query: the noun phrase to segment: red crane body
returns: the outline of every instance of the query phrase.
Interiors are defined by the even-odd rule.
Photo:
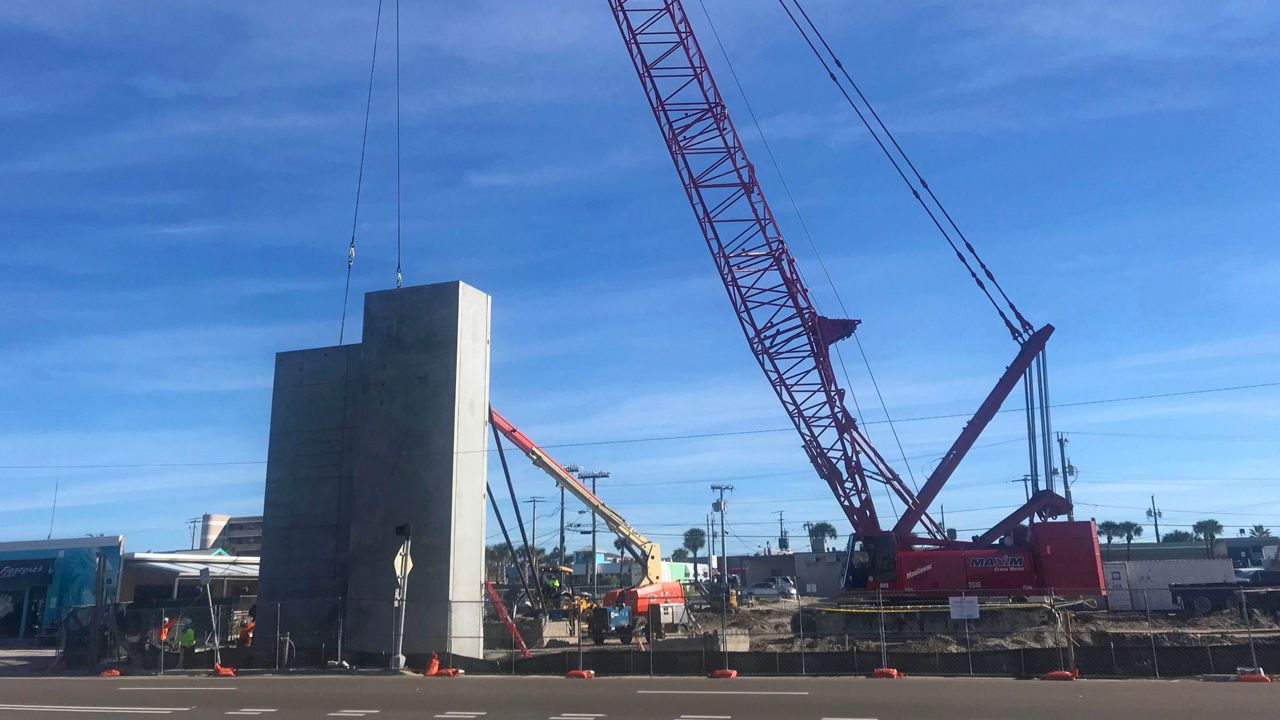
[[[823,317],[816,309],[761,188],[680,0],[609,0],[618,27],[747,342],[802,440],[803,449],[820,477],[828,484],[853,527],[856,550],[846,583],[855,588],[911,589],[919,581],[957,583],[950,588],[1029,587],[1054,583],[1043,573],[1035,539],[1026,537],[1017,552],[990,546],[1034,515],[1049,517],[1065,512],[1066,501],[1051,491],[1042,491],[994,529],[973,542],[951,540],[927,508],[1045,344],[1053,328],[1047,325],[1026,339],[1019,353],[917,496],[876,450],[845,405],[845,390],[838,385],[830,357],[830,345],[853,335],[859,320]],[[1060,528],[1047,533],[1059,549],[1071,543],[1084,570],[1071,576],[1093,580],[1081,587],[1102,587],[1097,539],[1090,523],[1053,523]],[[880,483],[905,506],[904,514],[890,531],[882,527],[871,492],[871,482]],[[914,551],[917,544],[938,548]]]

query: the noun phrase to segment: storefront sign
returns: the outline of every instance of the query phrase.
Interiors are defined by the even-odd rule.
[[[48,584],[52,581],[53,559],[32,559],[30,560],[0,560],[0,586],[22,586]]]

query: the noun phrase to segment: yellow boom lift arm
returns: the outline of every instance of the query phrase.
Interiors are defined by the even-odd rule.
[[[608,529],[626,542],[629,551],[642,566],[644,576],[639,586],[661,583],[661,550],[659,545],[651,541],[627,523],[625,519],[601,500],[576,478],[498,412],[490,407],[490,421],[499,433],[531,459],[533,464],[551,476],[557,484],[578,499],[605,524]]]

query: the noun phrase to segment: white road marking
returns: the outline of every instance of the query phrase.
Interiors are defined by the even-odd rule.
[[[809,694],[809,691],[636,691],[636,694]]]
[[[562,713],[550,717],[549,720],[589,720],[595,718],[605,717],[605,714],[583,713]]]
[[[841,718],[829,717],[825,717],[820,720],[879,720],[876,718]]]
[[[722,715],[681,715],[679,720],[731,720],[732,716]]]
[[[203,690],[217,691],[236,690],[236,686],[167,686],[147,687],[118,687],[117,690],[124,691],[205,691]]]
[[[433,716],[436,718],[443,718],[455,720],[467,720],[488,714],[487,712],[479,711],[448,711],[442,714],[437,714]]]
[[[363,713],[341,712],[331,712],[326,714],[329,716],[335,717],[339,717],[358,718],[363,717]]]
[[[247,712],[263,713],[266,712],[276,712],[276,709],[271,709],[249,708],[244,708],[240,711]]]
[[[0,710],[39,712],[101,713],[165,714],[170,714],[176,711],[189,711],[190,707],[129,707],[107,706],[68,706],[34,705],[0,704]]]

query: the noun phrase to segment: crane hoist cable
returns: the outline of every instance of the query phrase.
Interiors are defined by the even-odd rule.
[[[731,59],[706,6],[704,0],[698,0],[701,9],[746,109],[802,230],[844,317],[851,317],[825,260],[822,255],[775,156]],[[919,487],[914,472],[906,456],[905,451],[858,334],[853,335],[869,377],[912,484],[918,493]],[[864,424],[864,416],[848,373],[839,345],[833,345],[835,352],[859,421]],[[896,519],[898,514],[892,493],[887,493],[891,509]]]
[[[396,264],[395,279],[397,288],[401,288],[403,284],[403,277],[401,261],[401,137],[400,48],[400,0],[395,0],[395,120],[396,132],[395,136],[396,164]]]
[[[1034,331],[1034,327],[1022,314],[1000,285],[992,272],[979,255],[930,186],[880,117],[877,111],[847,70],[844,65],[798,0],[793,0],[797,8],[852,88],[865,105],[878,124],[929,196],[962,241],[969,253],[979,265],[988,279],[997,290],[1019,322],[1023,331],[1029,333]]]
[[[785,0],[777,0],[792,23],[848,104],[873,138],[913,196],[951,248],[976,284],[987,298],[1016,342],[1023,343],[1034,329],[1000,287],[993,274],[977,254],[976,250],[964,237],[950,216],[901,148],[864,95],[857,87],[839,59],[800,5],[798,0],[791,0],[810,26],[813,36],[805,28]],[[882,131],[886,136],[956,233],[1019,322],[1014,323],[947,230],[940,219],[903,168],[903,163],[899,161],[881,136]],[[858,104],[831,67],[835,64],[867,107],[867,113]],[[831,57],[830,63],[815,43],[815,36]],[[882,130],[878,132],[867,116],[870,112]]]
[[[789,0],[807,24],[808,30],[802,25],[785,0],[778,1],[828,75],[892,165],[978,286],[994,307],[1015,341],[1025,347],[1034,338],[1035,329],[1010,298],[886,125],[799,0]],[[1054,467],[1046,353],[1043,346],[1025,372],[1030,473],[1034,486],[1041,470],[1048,488],[1053,489]],[[935,213],[936,207],[988,281],[984,282]],[[989,288],[987,282],[1004,301],[1003,309]],[[848,89],[832,69],[833,64],[840,71]],[[849,88],[862,101],[862,107],[850,96]],[[902,167],[903,162],[915,178],[914,183]],[[815,39],[825,50],[830,62],[818,48]],[[868,120],[868,114],[874,119],[879,131]],[[1016,318],[1017,325],[1009,318],[1006,309]],[[896,157],[886,144],[886,138],[896,152]],[[921,189],[927,194],[932,206],[923,197]]]
[[[382,6],[382,0],[379,0],[376,13],[374,38],[362,134],[362,138],[351,234],[347,257],[347,270],[340,327],[339,346],[343,343],[351,279],[356,252],[356,238],[364,168],[366,153],[372,94],[376,65]]]

